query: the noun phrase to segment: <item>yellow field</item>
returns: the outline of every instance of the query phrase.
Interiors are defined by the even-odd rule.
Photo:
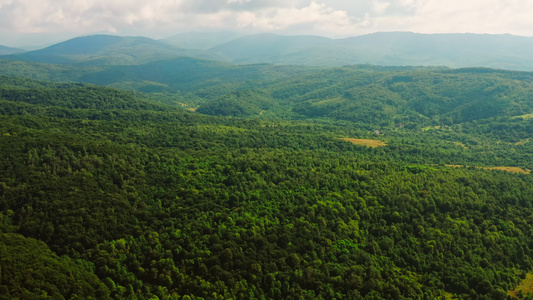
[[[517,167],[484,167],[484,169],[493,170],[501,170],[513,173],[531,174],[531,170],[524,169]]]
[[[381,141],[377,140],[363,139],[345,138],[341,138],[339,139],[344,140],[352,143],[358,145],[362,145],[376,148],[374,147],[386,146],[387,144]]]
[[[524,145],[530,141],[530,138],[524,140],[522,140],[518,142],[515,143],[515,145]]]
[[[532,273],[528,273],[527,275],[526,273],[526,278],[521,281],[520,283],[514,290],[508,291],[508,295],[515,296],[513,297],[518,297],[518,292],[521,290],[524,296],[525,295],[530,292],[533,293],[533,275]]]
[[[444,292],[443,294],[447,300],[455,300],[458,298],[454,298],[452,293]]]
[[[497,167],[476,167],[478,168],[482,168],[488,170],[499,170],[506,171],[511,173],[515,173],[530,174],[531,172],[531,170],[525,169],[519,168],[521,167],[510,167],[501,166]],[[448,167],[464,167],[461,165],[445,165]]]
[[[465,144],[458,142],[451,142],[454,144],[461,147],[466,150],[468,150],[468,148]]]
[[[533,114],[526,114],[524,115],[512,117],[515,118],[522,118],[526,120],[533,118]]]

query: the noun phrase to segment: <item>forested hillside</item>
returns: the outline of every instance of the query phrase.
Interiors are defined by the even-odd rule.
[[[372,67],[366,66],[325,69],[272,66],[216,66],[202,64],[220,73],[197,72],[197,77],[175,81],[181,92],[127,91],[81,83],[57,83],[5,76],[0,79],[0,292],[8,298],[51,297],[109,299],[434,299],[439,297],[465,299],[504,299],[533,267],[533,181],[529,170],[533,169],[531,74],[478,69],[464,70]],[[374,148],[357,144],[363,139],[384,142]],[[179,102],[197,107],[197,113],[184,110]],[[518,173],[486,169],[505,167]]]
[[[388,126],[400,123],[410,128],[418,127],[451,125],[500,117],[515,117],[533,113],[533,77],[531,73],[478,68],[462,69],[407,67],[382,67],[363,65],[327,68],[295,66],[257,65],[235,65],[227,63],[189,58],[180,58],[138,65],[77,67],[66,65],[41,64],[17,61],[0,61],[1,73],[12,76],[19,76],[43,80],[83,82],[142,92],[144,97],[187,109],[196,109],[201,113],[220,116],[255,117],[270,117],[288,119],[325,117],[382,126]]]

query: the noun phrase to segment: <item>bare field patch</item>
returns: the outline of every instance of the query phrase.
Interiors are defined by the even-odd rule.
[[[513,119],[520,118],[525,119],[523,120],[528,120],[532,118],[533,118],[533,113],[531,114],[527,114],[513,117]]]
[[[448,164],[444,166],[449,167],[453,167],[458,168],[465,167],[462,165],[454,165]]]
[[[500,166],[496,167],[477,167],[475,168],[480,168],[488,170],[497,170],[506,171],[512,173],[531,174],[531,170],[518,167],[511,167]],[[459,168],[460,167],[465,167],[462,165],[445,165],[448,167],[455,167]]]
[[[201,106],[198,105],[198,106],[194,108],[190,108],[186,110],[188,111],[194,112]]]
[[[520,145],[524,145],[528,143],[528,141],[529,143],[531,139],[529,137],[528,139],[522,140],[518,142],[517,142],[514,144],[518,146]]]
[[[524,169],[517,167],[484,167],[484,169],[493,170],[500,170],[509,172],[514,173],[530,174],[531,172],[531,170]]]
[[[466,150],[470,149],[464,144],[460,142],[451,142],[454,144]]]
[[[341,138],[339,139],[344,140],[353,143],[353,144],[367,146],[375,148],[376,147],[386,146],[387,144],[381,141],[377,140],[363,139],[345,138]]]
[[[522,291],[522,294],[525,295],[530,292],[533,293],[533,273],[526,273],[526,278],[522,280],[519,284],[514,290],[508,291],[508,295],[510,295],[518,298],[519,292],[520,291]]]

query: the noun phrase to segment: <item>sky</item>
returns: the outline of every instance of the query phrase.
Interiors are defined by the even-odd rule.
[[[354,36],[381,31],[409,31],[421,33],[480,33],[501,34],[506,33],[525,36],[533,36],[533,1],[527,0],[313,0],[129,0],[0,0],[0,45],[15,47],[36,47],[61,41],[78,36],[101,33],[120,35],[131,35],[163,38],[186,32],[236,31],[244,33],[270,32],[288,35],[320,35],[335,38]]]

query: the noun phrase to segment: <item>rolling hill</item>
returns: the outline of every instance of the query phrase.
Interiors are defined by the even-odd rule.
[[[414,66],[445,66],[454,68],[475,67],[484,67],[515,70],[533,71],[533,59],[530,54],[533,49],[533,38],[507,35],[469,34],[420,34],[408,32],[381,32],[343,39],[333,39],[311,36],[283,36],[271,34],[264,34],[245,36],[221,45],[213,47],[210,51],[222,54],[241,64],[252,63],[297,64],[320,66],[340,66],[354,64],[367,64],[393,66],[397,65]]]
[[[222,57],[200,50],[190,50],[177,48],[166,43],[143,37],[123,37],[107,35],[94,35],[75,38],[46,48],[17,55],[4,56],[5,59],[28,61],[55,64],[102,65],[124,65],[141,64],[161,60],[189,56],[212,59],[219,59]]]
[[[501,69],[526,70],[532,70],[533,59],[529,54],[533,48],[533,38],[509,35],[469,34],[419,34],[408,32],[383,32],[349,38],[336,41],[341,45],[353,48],[362,52],[366,52],[366,63],[382,65],[440,65],[454,68],[475,67],[485,67]]]
[[[287,118],[302,117],[309,118],[322,117],[374,124],[406,123],[411,126],[450,125],[496,117],[510,117],[531,114],[533,110],[533,78],[531,73],[480,68],[451,69],[442,67],[379,67],[364,65],[329,68],[323,67],[272,65],[258,64],[242,65],[184,57],[170,60],[157,61],[139,65],[78,66],[66,65],[54,65],[16,61],[0,60],[1,74],[57,81],[77,81],[143,92],[145,96],[189,109],[197,108],[199,113],[230,116],[264,116]]]
[[[104,35],[86,36],[73,39],[42,49],[21,54],[1,56],[6,59],[58,64],[71,64],[93,66],[120,65],[137,65],[183,57],[189,57],[243,64],[305,65],[312,66],[340,66],[360,64],[391,66],[444,66],[454,68],[465,68],[478,67],[525,71],[533,71],[533,58],[530,54],[533,50],[533,38],[509,35],[467,34],[420,34],[409,32],[381,32],[341,39],[333,39],[317,36],[286,36],[268,33],[240,36],[236,33],[188,33],[176,35],[159,41],[141,37],[123,37]]]
[[[276,64],[281,62],[286,56],[302,50],[308,49],[330,42],[328,38],[316,36],[285,36],[268,33],[251,35],[242,37],[221,45],[216,46],[210,49],[211,52],[222,54],[230,58],[236,63],[271,63]]]
[[[226,43],[238,38],[243,35],[236,32],[188,32],[174,35],[170,37],[159,40],[172,45],[179,48],[186,49],[196,49],[207,50],[218,45]]]
[[[0,45],[0,55],[6,55],[20,53],[25,52],[25,50],[16,48],[8,47]]]

